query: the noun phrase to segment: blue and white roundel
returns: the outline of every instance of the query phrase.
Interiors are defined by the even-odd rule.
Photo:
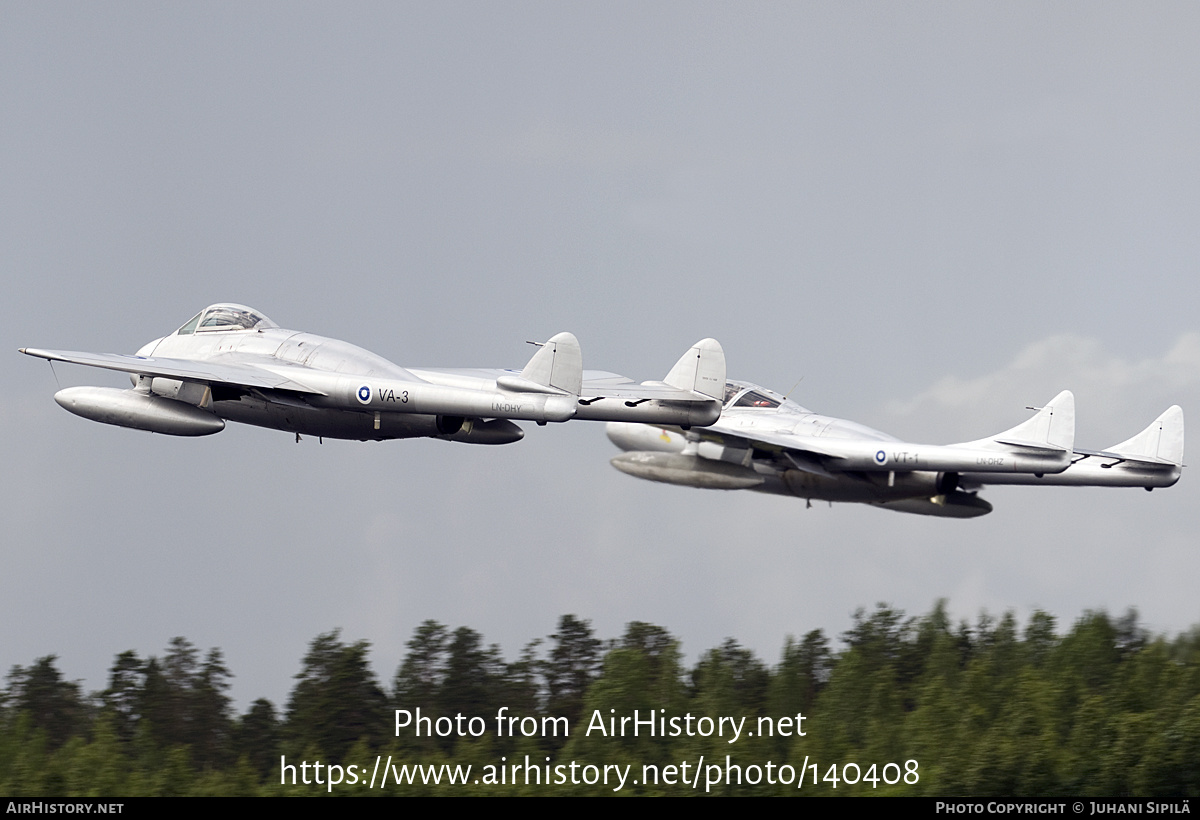
[[[367,385],[364,384],[357,389],[356,396],[359,402],[365,405],[370,403],[371,399],[371,388]]]
[[[878,464],[882,464],[886,462],[886,452],[883,450],[879,450],[875,455],[875,459]]]

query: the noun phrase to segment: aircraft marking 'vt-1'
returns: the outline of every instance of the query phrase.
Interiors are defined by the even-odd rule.
[[[323,437],[364,440],[431,437],[470,443],[501,444],[518,441],[524,433],[512,420],[529,420],[541,424],[579,419],[667,424],[683,429],[713,423],[719,416],[725,373],[724,353],[715,339],[697,341],[661,381],[639,383],[608,372],[583,372],[580,345],[571,333],[559,333],[540,346],[522,370],[445,370],[405,368],[347,342],[281,328],[257,310],[232,303],[208,306],[173,333],[146,344],[135,355],[103,354],[23,348],[21,352],[36,357],[130,373],[133,388],[73,387],[58,391],[54,399],[70,412],[95,421],[171,435],[196,436],[220,432],[226,420]]]
[[[721,419],[703,429],[684,430],[673,426],[617,422],[607,425],[607,436],[626,453],[611,460],[620,471],[652,481],[712,489],[746,489],[834,502],[862,502],[897,511],[936,516],[970,518],[990,513],[993,506],[976,493],[986,485],[1005,484],[1138,487],[1169,487],[1178,480],[1183,466],[1184,426],[1182,408],[1173,405],[1138,435],[1099,452],[1074,447],[1074,397],[1068,390],[1059,394],[1025,422],[999,434],[966,443],[945,446],[912,444],[853,422],[815,414],[783,396],[748,382],[728,381]]]

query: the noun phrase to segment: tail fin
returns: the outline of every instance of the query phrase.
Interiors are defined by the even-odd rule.
[[[1075,428],[1074,397],[1070,391],[1063,390],[1032,417],[1023,423],[1003,432],[970,444],[984,446],[995,443],[1010,446],[1043,450],[1062,450],[1069,451],[1073,449]]]
[[[551,388],[578,396],[582,390],[582,356],[580,346],[575,336],[568,332],[561,332],[539,347],[520,374],[520,379],[538,386]]]
[[[1184,425],[1183,410],[1175,404],[1163,413],[1143,431],[1129,439],[1106,449],[1106,452],[1122,456],[1130,460],[1172,464],[1178,466],[1183,465],[1184,437]]]
[[[718,401],[723,400],[726,377],[726,363],[722,347],[715,339],[707,338],[696,342],[677,362],[663,380],[664,383],[676,388],[696,392]]]

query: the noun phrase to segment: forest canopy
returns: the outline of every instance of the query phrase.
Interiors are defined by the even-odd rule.
[[[53,654],[11,669],[0,697],[0,793],[16,796],[260,795],[305,794],[670,794],[696,791],[717,794],[1198,797],[1200,781],[1200,627],[1173,638],[1146,634],[1132,610],[1120,618],[1089,610],[1062,633],[1052,615],[1037,611],[1022,628],[1012,614],[953,623],[943,602],[914,618],[886,605],[859,611],[835,647],[821,629],[787,639],[774,666],[730,638],[685,668],[678,641],[663,626],[631,621],[619,638],[600,639],[586,620],[565,614],[549,637],[532,641],[510,662],[476,630],[426,621],[416,628],[389,684],[372,672],[368,642],[347,642],[338,630],[316,636],[308,647],[286,705],[259,699],[236,715],[228,692],[232,676],[218,647],[204,652],[179,636],[157,657],[122,651],[112,662],[106,689],[88,694],[60,674]],[[393,779],[369,786],[382,764]]]

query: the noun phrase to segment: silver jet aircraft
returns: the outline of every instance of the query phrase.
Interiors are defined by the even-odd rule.
[[[103,354],[21,348],[30,356],[130,373],[133,388],[75,387],[59,390],[54,399],[71,413],[99,422],[172,435],[197,436],[221,432],[227,420],[321,437],[364,440],[430,437],[477,444],[503,444],[518,441],[524,433],[512,420],[528,420],[542,424],[573,419],[638,421],[687,429],[717,420],[726,365],[718,342],[705,338],[689,349],[661,382],[637,383],[612,373],[583,373],[580,346],[572,333],[559,333],[540,346],[523,370],[440,370],[404,368],[348,342],[281,328],[259,311],[237,304],[217,304],[204,309],[175,332],[146,344],[135,355]]]
[[[1068,390],[1059,394],[1024,423],[998,434],[966,443],[940,446],[904,443],[884,433],[850,421],[819,415],[772,391],[749,383],[729,380],[726,385],[723,410],[719,421],[701,430],[686,431],[672,426],[616,422],[606,425],[609,438],[626,453],[612,458],[612,464],[623,472],[648,480],[701,488],[753,490],[827,501],[868,503],[885,509],[933,516],[971,518],[991,512],[992,505],[976,494],[984,485],[1001,484],[1143,487],[1147,490],[1174,485],[1183,466],[1184,426],[1182,408],[1173,405],[1140,434],[1100,452],[1074,448],[1074,397]]]

